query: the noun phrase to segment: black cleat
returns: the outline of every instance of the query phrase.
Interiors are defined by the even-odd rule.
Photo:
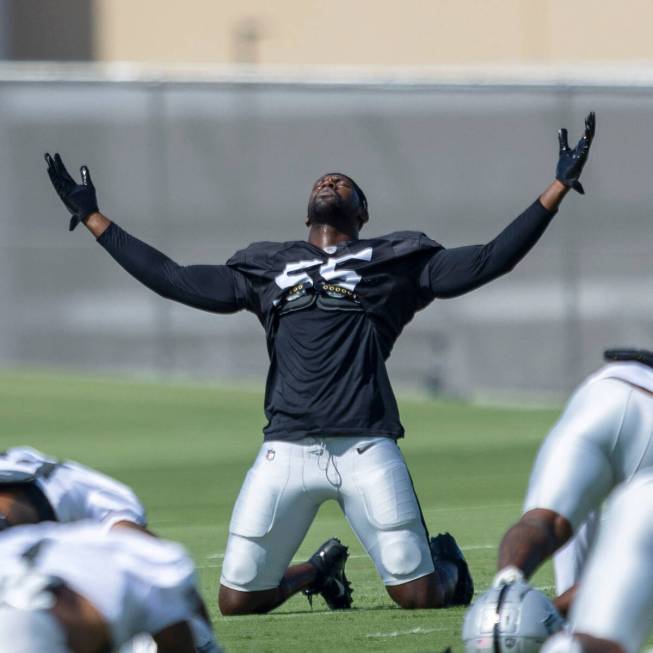
[[[430,539],[430,548],[434,563],[436,565],[438,561],[444,561],[454,563],[458,572],[458,580],[454,590],[454,593],[448,605],[469,605],[472,599],[474,592],[474,584],[466,561],[461,550],[453,537],[450,533],[446,532]]]
[[[318,593],[323,597],[330,609],[335,610],[351,608],[353,591],[344,571],[346,561],[348,557],[348,548],[336,538],[331,538],[324,543],[311,557],[308,562],[315,566],[318,572],[317,577],[313,584],[305,589],[304,593],[312,607],[312,596]]]

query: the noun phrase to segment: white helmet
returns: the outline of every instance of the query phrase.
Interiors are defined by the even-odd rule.
[[[564,622],[552,603],[542,592],[533,588],[523,581],[518,581],[513,583],[500,585],[480,596],[467,611],[463,626],[463,638],[466,653],[537,653],[546,639],[563,627]]]

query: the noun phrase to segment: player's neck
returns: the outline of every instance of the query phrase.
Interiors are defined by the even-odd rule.
[[[308,242],[313,245],[322,249],[335,246],[343,242],[358,240],[358,229],[352,228],[343,229],[326,224],[311,224],[309,227]]]

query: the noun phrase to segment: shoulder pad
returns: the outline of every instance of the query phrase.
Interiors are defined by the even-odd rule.
[[[373,239],[387,242],[392,246],[397,255],[403,255],[419,251],[442,249],[444,247],[439,243],[431,239],[423,232],[413,231],[398,231]]]
[[[265,241],[251,244],[246,248],[237,252],[227,261],[227,265],[238,269],[243,272],[254,274],[271,270],[277,268],[285,263],[315,257],[315,253],[310,249],[305,241],[297,241],[275,242]]]
[[[228,259],[227,265],[235,266],[260,258],[268,258],[278,251],[285,244],[269,241],[253,242],[245,248],[237,251],[233,256]]]

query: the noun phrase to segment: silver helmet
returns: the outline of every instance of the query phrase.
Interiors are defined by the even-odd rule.
[[[467,611],[463,626],[463,639],[466,653],[537,653],[543,645],[544,641],[563,627],[564,621],[550,600],[540,591],[533,588],[525,582],[519,581],[508,584],[503,584],[491,589],[477,599]]]

